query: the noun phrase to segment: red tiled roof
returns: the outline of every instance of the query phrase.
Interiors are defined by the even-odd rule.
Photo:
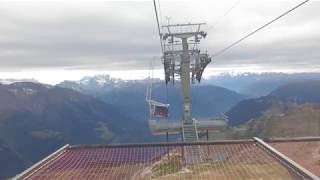
[[[23,175],[20,179],[33,179],[31,180],[42,179],[134,179],[220,179],[303,179],[300,173],[290,168],[262,148],[255,141],[248,141],[244,142],[220,143],[184,144],[133,145],[111,146],[82,146],[68,147],[56,156]]]
[[[291,159],[310,171],[314,174],[318,176],[320,176],[320,141],[295,141],[291,142],[275,142],[270,144],[279,151],[283,153]]]

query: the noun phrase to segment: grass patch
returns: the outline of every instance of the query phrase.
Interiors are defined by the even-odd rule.
[[[182,168],[182,160],[181,156],[177,155],[172,155],[168,160],[164,160],[158,164],[155,165],[152,169],[152,173],[153,177],[165,176],[166,175],[175,173],[179,172]]]

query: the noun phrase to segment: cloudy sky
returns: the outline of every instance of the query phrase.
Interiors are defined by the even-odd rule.
[[[91,1],[33,0],[0,0],[0,78],[35,78],[47,83],[56,83],[65,79],[79,79],[85,75],[91,75],[99,73],[106,73],[126,79],[146,77],[150,59],[160,57],[160,46],[157,31],[152,1]],[[235,47],[214,58],[204,76],[222,72],[293,72],[320,71],[320,1],[311,1],[264,29]],[[166,17],[170,17],[170,23],[207,22],[203,29],[208,32],[207,38],[202,41],[201,49],[212,54],[244,36],[302,1],[288,0],[229,0],[225,1],[217,0],[206,1],[202,0],[182,0],[176,1],[170,0],[157,0],[160,10],[161,20],[164,25],[167,21]],[[156,76],[161,76],[161,64],[158,60]]]

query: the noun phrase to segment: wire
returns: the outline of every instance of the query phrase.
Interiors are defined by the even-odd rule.
[[[159,13],[160,19],[160,24],[163,25],[162,13],[160,4],[160,0],[158,0]]]
[[[231,8],[228,9],[224,14],[217,18],[217,19],[213,24],[213,25],[208,28],[208,31],[215,27],[222,19],[226,16],[239,4],[240,0],[236,1],[231,7]]]
[[[155,13],[156,17],[157,26],[159,35],[160,42],[162,53],[164,52],[164,48],[163,45],[161,35],[160,25],[158,17],[157,9],[155,0],[153,0],[154,8]]]
[[[292,8],[279,16],[265,24],[259,28],[250,33],[242,38],[236,41],[230,45],[218,51],[210,57],[214,57],[219,55],[236,45],[240,43],[242,41],[251,36],[257,32],[261,30],[274,22],[279,19],[288,14],[294,10],[301,6],[311,0],[306,0]]]

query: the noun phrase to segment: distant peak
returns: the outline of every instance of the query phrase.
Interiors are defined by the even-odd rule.
[[[34,83],[38,83],[40,82],[35,79],[13,79],[9,78],[11,79],[0,79],[0,84],[11,84],[19,82],[29,82]]]

